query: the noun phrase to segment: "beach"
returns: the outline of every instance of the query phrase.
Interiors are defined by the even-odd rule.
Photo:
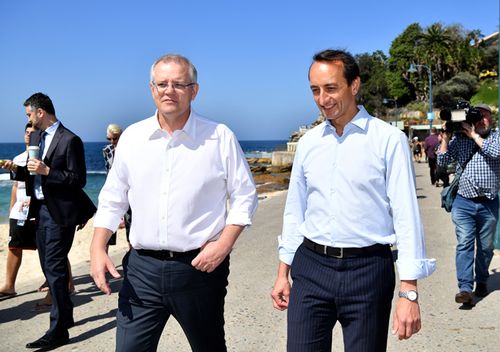
[[[437,259],[437,270],[429,277],[418,281],[419,298],[422,315],[422,330],[409,340],[401,341],[389,334],[387,352],[418,351],[487,351],[500,352],[500,255],[496,253],[490,266],[489,295],[477,301],[473,308],[466,309],[454,302],[454,296],[457,291],[455,272],[455,241],[454,227],[449,214],[439,207],[439,193],[441,189],[430,185],[427,165],[416,163],[417,193],[425,231],[428,257]],[[242,352],[273,352],[286,350],[286,312],[280,312],[272,308],[270,295],[276,276],[278,262],[277,249],[277,237],[281,231],[283,209],[286,197],[286,191],[275,193],[260,201],[252,226],[245,230],[239,238],[231,255],[231,269],[225,310],[227,351]],[[70,343],[56,351],[113,351],[114,347],[118,292],[122,279],[112,280],[111,285],[113,292],[109,297],[103,294],[93,285],[89,275],[88,254],[92,231],[90,222],[86,228],[76,234],[74,244],[70,253],[77,293],[72,296],[76,326],[70,330]],[[43,335],[49,324],[48,312],[36,313],[32,311],[33,306],[44,295],[35,291],[42,282],[36,252],[27,252],[26,259],[22,266],[17,286],[18,296],[5,300],[0,300],[0,336],[4,337],[1,351],[23,351],[25,344]],[[170,319],[160,340],[158,351],[191,351],[186,339],[175,319]],[[121,229],[118,235],[117,245],[110,248],[112,258],[121,273],[120,261],[126,250],[125,236]],[[2,245],[0,255],[0,279],[4,278],[5,260],[6,226],[0,226],[0,234]],[[338,323],[334,328],[333,351],[343,351],[341,328]],[[393,307],[397,299],[397,289],[394,294]]]

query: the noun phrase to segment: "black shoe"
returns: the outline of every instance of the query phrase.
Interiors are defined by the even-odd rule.
[[[74,318],[72,317],[68,320],[67,320],[64,326],[64,328],[69,329],[75,326]]]
[[[69,336],[67,332],[65,335],[57,336],[48,335],[48,334],[45,335],[39,339],[26,345],[26,348],[37,349],[41,349],[48,350],[67,344],[69,340]]]
[[[471,305],[473,301],[472,295],[470,292],[464,291],[459,292],[461,293],[456,294],[455,298],[455,302],[458,303],[466,304],[467,305]]]
[[[476,285],[476,288],[474,292],[475,296],[480,297],[486,297],[488,294],[487,286],[486,283],[479,283],[479,281]]]

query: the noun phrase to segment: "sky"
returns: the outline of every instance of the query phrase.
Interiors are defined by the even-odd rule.
[[[189,58],[197,68],[200,90],[192,108],[204,116],[229,126],[240,140],[284,140],[301,125],[308,125],[316,119],[318,112],[309,89],[307,73],[313,54],[327,48],[346,49],[354,55],[381,50],[387,54],[392,41],[411,24],[417,22],[424,28],[436,22],[446,25],[460,24],[467,30],[479,29],[485,36],[497,31],[499,26],[499,1],[483,0],[422,0],[415,2],[380,0],[337,1],[253,0],[131,1],[127,0],[47,1],[25,0],[21,1],[1,1],[0,6],[0,142],[21,142],[26,121],[23,103],[31,94],[41,91],[50,96],[55,106],[57,116],[63,124],[81,137],[85,142],[104,141],[106,126],[115,122],[124,127],[153,115],[155,110],[149,86],[149,69],[154,60],[166,53],[179,53]]]

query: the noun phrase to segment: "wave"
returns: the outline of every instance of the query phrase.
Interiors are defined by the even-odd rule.
[[[106,175],[106,171],[102,170],[91,170],[86,172],[88,173],[86,174],[93,174]]]
[[[10,179],[10,173],[1,173],[0,176],[0,181],[9,181]]]

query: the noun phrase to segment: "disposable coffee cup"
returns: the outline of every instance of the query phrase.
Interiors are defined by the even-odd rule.
[[[39,146],[30,146],[27,148],[29,159],[39,159]],[[35,175],[38,173],[34,172],[30,172],[30,175]]]

